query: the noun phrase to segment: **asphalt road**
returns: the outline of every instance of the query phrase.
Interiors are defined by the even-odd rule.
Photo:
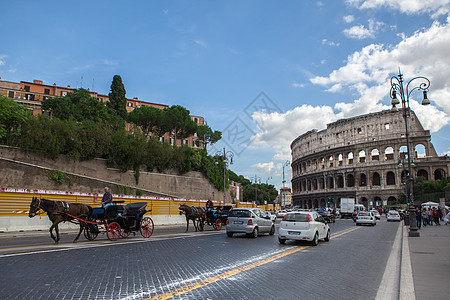
[[[276,236],[263,235],[253,239],[240,234],[228,239],[223,228],[220,232],[209,230],[199,233],[192,232],[184,233],[184,227],[156,227],[153,236],[147,239],[138,236],[111,242],[103,236],[92,242],[85,241],[83,236],[77,244],[71,243],[75,233],[63,234],[60,244],[53,245],[47,232],[29,234],[25,233],[0,236],[0,299],[207,299],[317,299],[321,298],[342,299],[375,299],[399,223],[386,223],[384,216],[375,227],[357,226],[350,220],[338,220],[330,225],[333,239],[329,242],[322,242],[315,248],[304,242],[288,242],[284,245],[279,244]]]

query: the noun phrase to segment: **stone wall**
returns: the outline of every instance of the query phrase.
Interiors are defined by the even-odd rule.
[[[55,160],[34,153],[6,146],[0,146],[0,186],[10,188],[21,188],[75,191],[91,193],[102,193],[104,185],[110,186],[112,192],[117,193],[118,186],[125,186],[143,191],[143,195],[165,196],[188,199],[209,199],[223,201],[223,192],[218,191],[200,172],[190,172],[180,176],[172,170],[164,173],[148,172],[140,171],[139,184],[135,181],[134,171],[121,172],[117,169],[108,168],[104,159],[96,159],[88,161],[79,161],[61,156]],[[71,183],[68,181],[60,185],[49,178],[53,169],[67,173],[71,179]],[[228,192],[226,202],[231,203],[231,198]]]

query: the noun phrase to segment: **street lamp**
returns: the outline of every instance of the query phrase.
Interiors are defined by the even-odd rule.
[[[230,165],[233,164],[233,160],[234,154],[232,151],[226,151],[225,146],[223,149],[223,153],[222,151],[217,151],[215,155],[215,156],[219,156],[222,158],[223,170],[223,177],[224,175],[223,181],[223,185],[224,189],[223,193],[223,205],[225,205],[226,197],[226,175],[225,177],[228,162],[228,160]],[[218,164],[218,162],[215,163]]]
[[[281,205],[285,204],[285,198],[284,200],[285,195],[285,191],[284,191],[286,179],[285,181],[285,168],[286,166],[290,166],[290,162],[287,160],[282,166],[283,174],[282,187],[283,185],[282,196],[281,194],[282,198]]]
[[[430,85],[430,81],[425,77],[421,76],[413,78],[406,83],[406,89],[404,89],[403,76],[399,68],[399,72],[398,76],[392,76],[390,82],[391,86],[390,93],[392,108],[393,113],[398,111],[396,105],[402,103],[403,115],[405,123],[405,129],[407,153],[407,158],[408,170],[407,179],[409,187],[406,197],[409,204],[409,209],[410,225],[409,236],[414,237],[420,236],[417,226],[416,219],[416,212],[414,208],[413,189],[411,166],[411,162],[408,126],[408,119],[410,116],[410,105],[409,101],[411,93],[415,90],[419,90],[423,91],[423,98],[422,105],[426,105],[430,104],[430,100],[428,99],[427,94]],[[415,82],[412,87],[410,91],[410,83]],[[400,98],[400,101],[397,97],[397,94]],[[415,87],[414,84],[419,83]]]
[[[258,204],[257,201],[258,201],[257,198],[257,188],[258,180],[260,184],[261,183],[261,179],[259,176],[258,178],[256,174],[253,178],[252,176],[250,180],[255,182],[255,188],[256,186],[255,193],[255,203]]]
[[[266,180],[267,190],[269,191],[268,181],[272,179],[272,176],[269,176]],[[270,201],[270,192],[268,192],[268,202],[267,203],[271,202]]]

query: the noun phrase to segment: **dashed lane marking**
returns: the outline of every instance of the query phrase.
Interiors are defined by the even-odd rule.
[[[205,279],[195,283],[185,285],[167,292],[155,296],[147,299],[148,300],[158,300],[169,299],[186,293],[205,286],[238,274],[247,271],[276,260],[284,257],[301,251],[311,247],[312,246],[305,246],[296,248],[284,251],[280,253],[264,259],[236,268],[227,271],[211,277]],[[352,229],[341,232],[332,236],[331,239],[334,239],[341,236],[349,233],[363,227],[357,227]]]

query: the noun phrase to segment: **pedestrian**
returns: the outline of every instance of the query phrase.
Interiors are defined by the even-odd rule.
[[[424,227],[426,227],[428,223],[428,219],[427,210],[425,206],[422,211],[422,218]]]
[[[435,224],[436,225],[440,225],[439,216],[438,210],[435,208],[433,208],[433,220]]]
[[[105,187],[104,189],[105,193],[104,193],[101,201],[102,205],[102,207],[106,208],[108,206],[112,204],[112,194],[110,192],[108,187]]]
[[[420,230],[421,229],[422,221],[422,213],[423,213],[421,209],[419,208],[421,207],[417,207],[416,210],[416,220],[417,226]]]
[[[428,216],[428,223],[431,227],[433,224],[433,218],[432,211],[431,207],[429,207],[427,212]]]

